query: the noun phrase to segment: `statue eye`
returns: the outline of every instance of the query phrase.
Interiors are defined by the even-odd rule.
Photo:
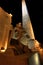
[[[27,38],[31,38],[27,35],[26,36]]]
[[[17,32],[17,30],[14,31]]]

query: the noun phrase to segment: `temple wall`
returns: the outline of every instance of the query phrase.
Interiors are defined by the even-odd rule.
[[[11,28],[11,22],[12,22],[11,18],[11,14],[9,14],[6,12],[0,7],[0,50],[2,46],[3,47],[6,49],[7,48],[8,40],[9,32]]]

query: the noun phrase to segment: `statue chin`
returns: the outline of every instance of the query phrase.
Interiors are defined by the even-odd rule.
[[[28,48],[32,50],[33,51],[39,51],[40,49],[40,43],[36,40],[31,40],[33,39],[29,40]]]

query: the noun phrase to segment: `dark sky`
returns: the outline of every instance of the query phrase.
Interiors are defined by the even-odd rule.
[[[26,0],[26,4],[28,9],[28,11],[30,15],[30,17],[33,27],[36,39],[40,42],[43,43],[43,0]],[[12,23],[14,27],[16,23],[21,22],[22,22],[22,13],[21,0],[0,0],[0,5],[3,9],[9,13],[12,13],[13,17],[12,18]]]

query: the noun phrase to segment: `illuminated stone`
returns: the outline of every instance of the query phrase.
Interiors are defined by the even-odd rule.
[[[11,24],[12,20],[11,19],[11,15],[6,12],[0,7],[0,50],[2,46],[3,47],[5,48],[3,49],[7,49],[8,40],[9,32],[11,28]]]
[[[27,33],[29,35],[31,39],[35,39],[35,38],[32,26],[29,14],[27,8],[25,0],[22,0],[22,21],[23,27]]]

